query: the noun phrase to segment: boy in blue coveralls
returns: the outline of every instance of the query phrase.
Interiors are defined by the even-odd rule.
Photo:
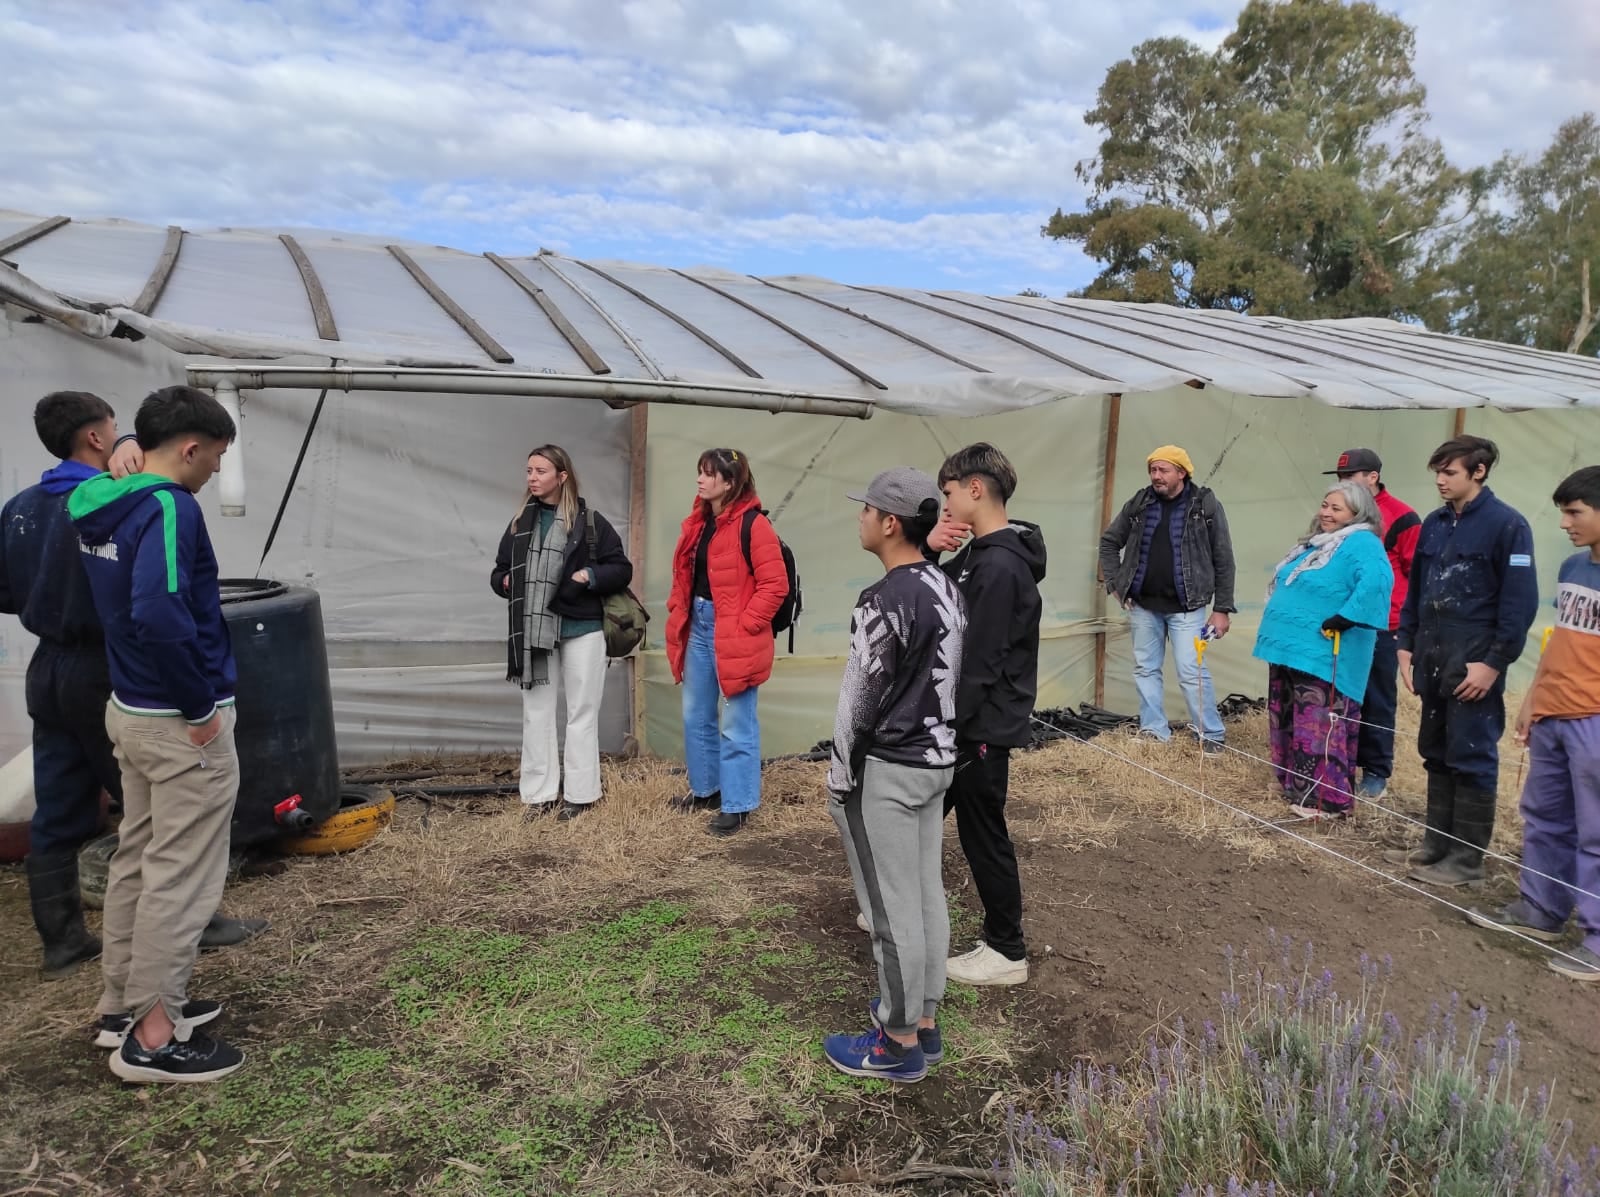
[[[1412,880],[1453,887],[1482,881],[1483,857],[1492,835],[1498,779],[1498,743],[1505,726],[1504,673],[1520,654],[1539,605],[1531,529],[1524,517],[1496,497],[1485,482],[1500,453],[1492,441],[1463,435],[1440,445],[1428,462],[1444,505],[1426,517],[1417,543],[1410,585],[1398,632],[1399,676],[1423,707],[1417,745],[1428,775],[1426,831],[1421,847],[1407,855]]]

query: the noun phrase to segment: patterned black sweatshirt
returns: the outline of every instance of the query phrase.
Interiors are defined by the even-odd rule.
[[[827,788],[841,798],[857,788],[867,756],[889,763],[931,769],[951,768],[955,761],[954,718],[966,623],[965,604],[954,582],[934,564],[918,563],[897,567],[861,593],[852,616],[850,657],[845,669],[837,711]]]

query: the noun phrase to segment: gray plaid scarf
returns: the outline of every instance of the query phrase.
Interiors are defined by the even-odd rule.
[[[566,524],[556,511],[548,532],[537,546],[530,545],[529,560],[525,576],[526,589],[524,607],[526,630],[524,640],[524,687],[549,684],[549,655],[559,641],[560,616],[551,610],[550,606],[562,577],[568,534]],[[539,524],[539,513],[535,513],[535,540]]]

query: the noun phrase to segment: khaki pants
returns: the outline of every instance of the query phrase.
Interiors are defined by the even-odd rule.
[[[109,865],[104,909],[103,942],[104,992],[97,1011],[102,1014],[130,1013],[136,1022],[159,1002],[184,1036],[180,1018],[203,929],[220,904],[228,865],[230,828],[239,782],[239,765],[234,739],[235,711],[224,708],[220,733],[202,749],[189,742],[187,722],[180,718],[129,714],[112,703],[107,706],[106,725],[122,775],[124,811],[118,848]]]

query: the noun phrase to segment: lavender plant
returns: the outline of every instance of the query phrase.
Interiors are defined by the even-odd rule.
[[[1414,1194],[1432,1197],[1600,1197],[1600,1148],[1580,1159],[1568,1148],[1572,1126],[1551,1121],[1548,1089],[1516,1088],[1519,1044],[1514,1023],[1486,1044],[1487,1014],[1478,1008],[1464,1014],[1457,996],[1433,1008],[1421,1035],[1408,1039],[1397,1017],[1383,1006],[1393,962],[1362,957],[1355,993],[1338,993],[1331,972],[1315,969],[1313,946],[1270,934],[1267,959],[1258,964],[1225,951],[1229,980],[1218,1015],[1194,1033],[1180,1020],[1171,1035],[1152,1041],[1132,1073],[1080,1063],[1052,1084],[1042,1114],[1008,1112],[1009,1192],[1019,1197],[1371,1197]]]

